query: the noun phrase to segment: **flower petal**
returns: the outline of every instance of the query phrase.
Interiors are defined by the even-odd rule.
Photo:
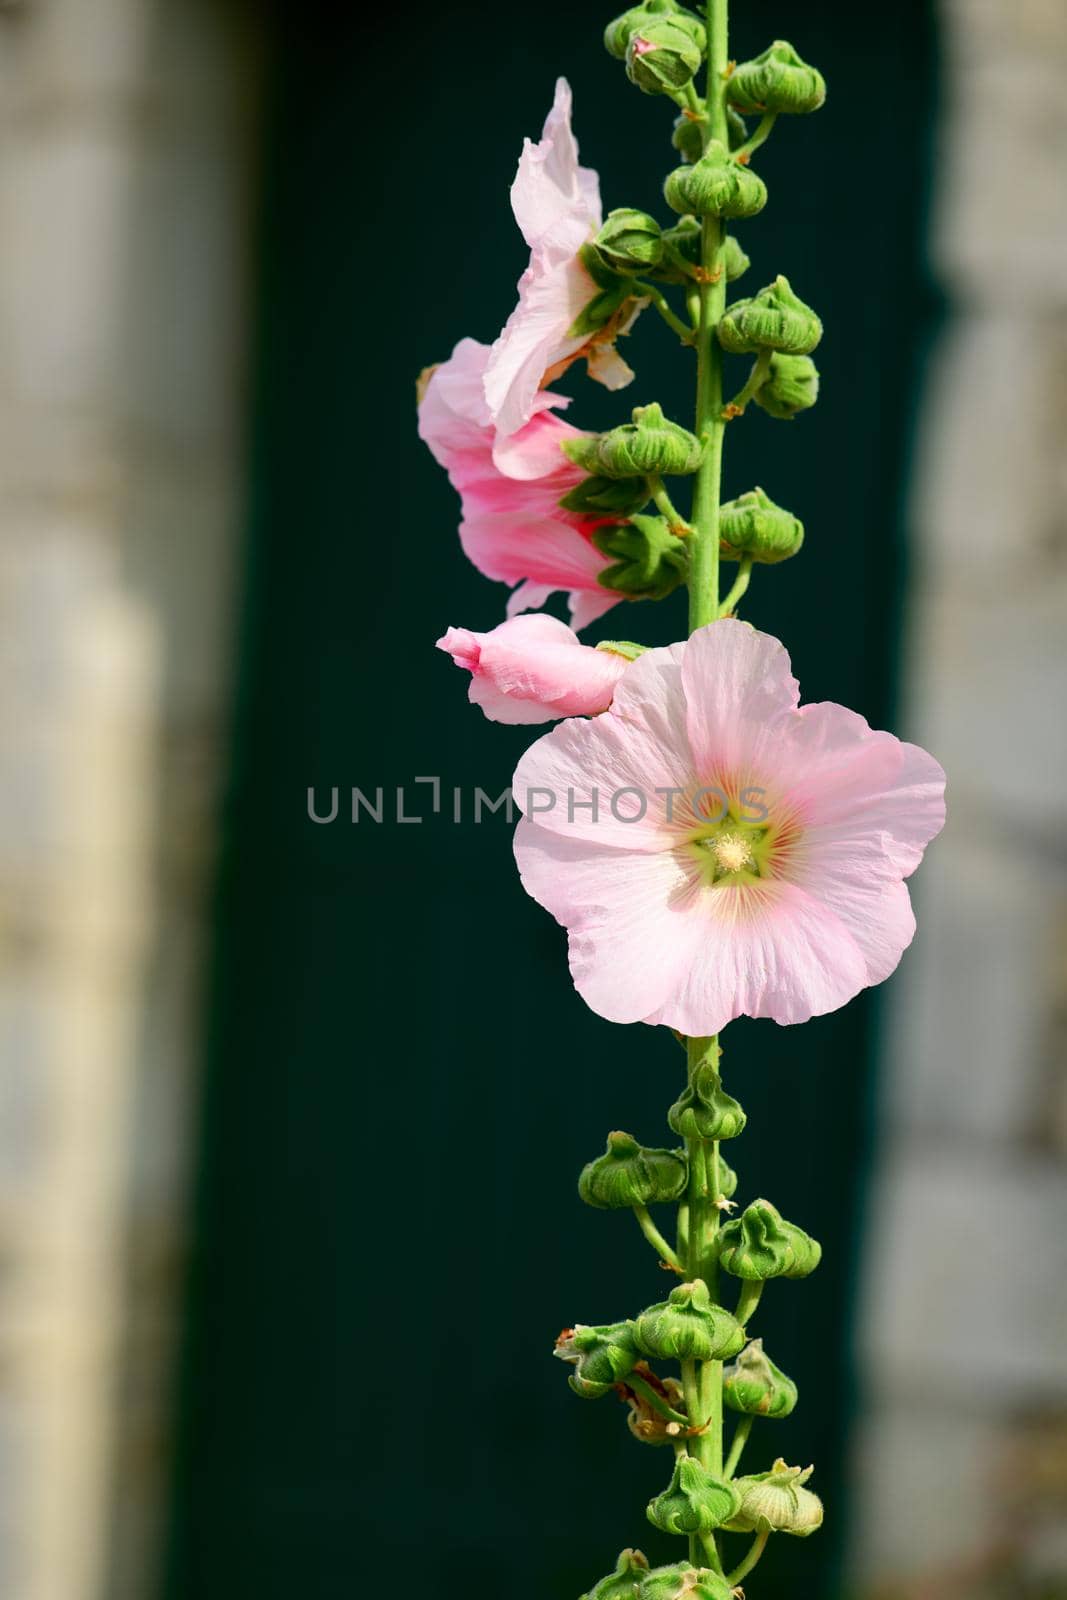
[[[653,854],[623,853],[575,836],[555,834],[523,818],[516,830],[514,850],[524,888],[570,930],[570,966],[576,987],[593,1010],[612,1021],[634,1023],[661,1005],[683,980],[701,928],[672,909],[672,899],[685,879],[671,852]]]
[[[618,682],[611,710],[589,722],[569,720],[536,742],[520,760],[512,783],[517,806],[545,829],[626,852],[666,851],[673,847],[676,833],[667,820],[667,802],[657,791],[692,789],[691,762],[685,730],[680,665],[685,646],[678,645],[640,655]]]
[[[687,717],[689,737],[698,771],[704,780],[724,777],[742,784],[748,779],[762,786],[777,767],[775,753],[782,735],[783,723],[799,702],[799,687],[792,675],[788,653],[778,640],[734,619],[722,619],[696,631],[688,641],[682,672],[688,708]]]

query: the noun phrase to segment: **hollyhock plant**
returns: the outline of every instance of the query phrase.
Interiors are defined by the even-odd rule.
[[[518,284],[519,302],[494,345],[485,373],[485,394],[492,421],[504,437],[522,428],[536,411],[540,389],[580,356],[586,359],[590,375],[612,390],[632,382],[633,373],[614,348],[615,337],[628,331],[642,306],[640,297],[627,297],[603,325],[592,331],[573,332],[584,309],[602,293],[579,255],[600,228],[602,217],[597,172],[579,165],[578,147],[571,128],[571,89],[561,76],[539,143],[526,140],[510,195],[514,214],[530,252],[530,261]]]
[[[484,576],[516,586],[507,605],[508,616],[542,605],[555,590],[567,592],[573,625],[579,629],[607,612],[622,596],[602,587],[597,579],[611,562],[592,544],[591,533],[613,519],[569,512],[559,507],[560,498],[582,481],[584,474],[563,455],[562,443],[585,436],[555,413],[568,403],[567,397],[540,391],[533,416],[519,432],[502,439],[494,425],[481,387],[489,352],[485,345],[468,338],[459,342],[449,360],[431,371],[419,405],[418,431],[462,498],[460,541],[467,556]]]
[[[732,299],[730,286],[751,264],[733,229],[765,206],[769,190],[751,164],[779,120],[817,111],[827,95],[822,76],[782,39],[747,63],[729,56],[727,0],[707,0],[700,16],[674,0],[640,0],[608,24],[604,44],[640,91],[670,104],[675,168],[665,180],[666,222],[628,205],[601,220],[596,175],[579,166],[563,79],[540,143],[527,143],[511,197],[531,254],[515,313],[491,351],[468,339],[431,375],[420,405],[419,430],[463,498],[462,547],[485,574],[515,585],[506,622],[484,634],[450,627],[437,645],[470,673],[469,697],[492,721],[534,723],[564,718],[521,758],[511,790],[521,810],[514,848],[524,886],[568,931],[573,982],[588,1004],[609,1021],[660,1025],[685,1047],[686,1077],[665,1117],[670,1134],[647,1146],[617,1128],[579,1176],[578,1197],[600,1210],[629,1211],[675,1286],[623,1320],[590,1325],[558,1309],[570,1385],[585,1400],[622,1400],[636,1442],[664,1446],[670,1477],[646,1507],[651,1524],[686,1541],[684,1558],[657,1568],[632,1544],[586,1593],[598,1600],[737,1600],[772,1539],[808,1537],[823,1523],[823,1503],[762,1436],[798,1404],[798,1387],[747,1332],[770,1280],[808,1278],[822,1259],[822,1246],[763,1196],[732,1198],[744,1182],[724,1156],[748,1118],[722,1079],[722,1029],[740,1015],[793,1025],[832,1011],[893,972],[916,929],[907,882],[944,820],[944,775],[934,758],[833,702],[802,705],[784,646],[736,616],[756,573],[770,578],[820,539],[761,487],[722,501],[724,440],[753,406],[782,421],[813,411],[822,320],[779,271],[756,293]],[[611,341],[646,302],[661,316],[694,366],[695,416],[652,401],[597,435],[571,428],[547,382],[583,354],[592,376],[622,381]],[[623,599],[662,600],[684,583],[689,595],[688,640],[658,649],[631,642],[588,648],[561,622],[544,614],[512,615],[567,590],[575,629]],[[771,1107],[791,1118],[796,1077],[785,1076]],[[761,1470],[739,1471],[751,1435],[767,1447]],[[595,1068],[599,1097],[611,1087],[611,1047]],[[726,358],[751,363],[731,398]],[[757,1029],[744,1035],[744,1057],[760,1049]],[[673,479],[693,491],[679,510]],[[729,588],[720,581],[724,562],[737,563]]]
[[[525,888],[569,930],[574,984],[594,1010],[613,1021],[664,1023],[688,1035],[714,1035],[741,1014],[794,1024],[835,1009],[894,970],[915,929],[905,881],[944,822],[944,774],[932,757],[831,702],[798,707],[799,692],[782,644],[740,621],[723,619],[695,632],[687,642],[641,655],[617,687],[610,712],[592,722],[567,722],[538,741],[521,760],[513,782],[516,802],[527,814],[517,829],[515,851]]]
[[[542,613],[511,618],[485,634],[452,626],[436,644],[471,674],[469,697],[490,720],[515,724],[540,723],[563,717],[595,715],[608,709],[617,683],[631,660],[609,648],[594,648],[582,644],[572,630],[553,616]]]

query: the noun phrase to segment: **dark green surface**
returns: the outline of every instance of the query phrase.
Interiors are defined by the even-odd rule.
[[[558,70],[572,78],[583,159],[601,170],[604,201],[664,212],[657,188],[671,161],[668,107],[639,94],[599,46],[602,9],[547,0],[534,9],[479,6],[362,15],[340,29],[314,4],[279,11],[276,85],[266,155],[257,413],[239,709],[218,906],[209,1057],[174,1496],[168,1600],[329,1600],[373,1594],[434,1600],[574,1600],[629,1542],[668,1558],[677,1547],[646,1525],[643,1506],[669,1476],[664,1454],[630,1443],[620,1407],[576,1400],[548,1352],[561,1325],[634,1314],[666,1287],[632,1222],[579,1205],[575,1175],[612,1126],[660,1143],[685,1060],[667,1032],[614,1028],[589,1014],[568,985],[562,933],[519,889],[503,817],[475,826],[310,824],[305,789],[394,787],[422,774],[499,794],[530,733],[487,724],[467,703],[461,674],[431,646],[448,623],[487,628],[500,619],[505,592],[467,568],[457,548],[455,497],[414,434],[412,376],[466,333],[490,339],[510,308],[524,253],[506,199],[523,133],[538,134]],[[841,699],[883,726],[889,717],[901,555],[898,526],[926,300],[920,251],[933,44],[925,3],[878,8],[878,41],[855,5],[841,3],[735,5],[734,54],[751,54],[783,32],[830,80],[826,110],[782,126],[758,160],[771,203],[740,235],[754,263],[742,293],[783,272],[825,318],[820,406],[790,425],[754,413],[727,438],[726,496],[760,483],[807,524],[806,549],[785,569],[757,572],[744,615],[787,640],[806,699]],[[825,1264],[809,1283],[772,1285],[760,1320],[771,1354],[801,1385],[798,1412],[751,1447],[750,1471],[775,1449],[817,1467],[830,1530],[809,1542],[782,1540],[747,1587],[756,1600],[828,1596],[847,1507],[842,1450],[850,1387],[844,1350],[870,1106],[872,1004],[863,1001],[800,1030],[737,1023],[726,1036],[725,1078],[751,1114],[747,1133],[729,1149],[744,1199],[764,1192],[826,1245]],[[649,313],[626,351],[641,376],[622,398],[583,385],[575,420],[602,427],[654,397],[684,418],[692,402],[690,361]],[[602,630],[662,643],[684,631],[684,599],[610,616]]]

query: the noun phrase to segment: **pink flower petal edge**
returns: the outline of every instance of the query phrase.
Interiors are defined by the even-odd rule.
[[[518,283],[519,302],[492,348],[484,379],[484,394],[491,418],[504,438],[523,427],[534,413],[540,388],[580,355],[587,355],[590,376],[613,390],[630,382],[634,374],[613,348],[615,333],[629,331],[638,302],[616,323],[594,334],[571,335],[569,330],[599,290],[578,254],[600,228],[602,215],[597,173],[578,164],[578,148],[571,126],[572,93],[566,79],[559,78],[540,142],[525,141],[511,193],[512,209],[530,250],[530,261]]]

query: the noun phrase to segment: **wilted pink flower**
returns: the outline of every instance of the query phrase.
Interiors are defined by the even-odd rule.
[[[944,821],[944,772],[925,751],[869,727],[861,716],[831,702],[801,707],[784,646],[740,621],[722,619],[698,631],[686,642],[639,656],[619,682],[610,711],[590,721],[567,721],[538,740],[520,762],[514,781],[515,800],[525,812],[514,843],[524,885],[570,932],[571,975],[589,1006],[612,1021],[665,1023],[689,1035],[712,1035],[740,1014],[794,1024],[833,1010],[893,972],[915,929],[905,883]]]
[[[468,699],[480,706],[491,721],[519,724],[546,722],[560,717],[592,715],[605,711],[610,704],[617,681],[630,664],[629,660],[611,651],[583,645],[569,627],[549,614],[537,613],[508,620],[485,634],[450,627],[436,645],[472,674]]]
[[[555,415],[553,408],[567,405],[567,397],[539,392],[534,415],[519,432],[502,439],[495,430],[481,386],[489,348],[468,338],[458,344],[449,360],[432,370],[419,407],[419,432],[461,496],[460,540],[469,559],[485,576],[518,586],[508,600],[507,615],[541,606],[556,589],[568,592],[573,626],[581,628],[610,609],[620,596],[598,585],[598,575],[611,562],[593,546],[589,534],[607,520],[563,511],[557,502],[585,476],[562,454],[561,443],[582,433]]]
[[[511,193],[513,212],[531,252],[529,265],[518,282],[519,302],[492,349],[485,375],[485,393],[493,421],[503,436],[514,433],[531,419],[542,384],[557,377],[573,360],[585,355],[590,375],[610,389],[622,388],[634,378],[631,370],[613,348],[615,336],[628,330],[644,302],[631,299],[595,334],[572,335],[568,332],[586,306],[601,292],[579,258],[579,251],[600,229],[602,217],[597,173],[579,165],[577,145],[571,127],[571,92],[566,80],[560,77],[539,144],[526,139]]]

